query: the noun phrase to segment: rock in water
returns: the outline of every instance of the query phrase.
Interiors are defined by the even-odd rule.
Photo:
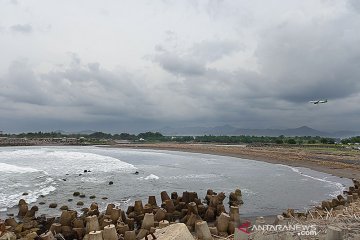
[[[49,208],[56,208],[57,207],[57,203],[51,203],[50,205],[49,203]]]
[[[28,204],[24,201],[26,200],[20,199],[19,202],[18,206],[19,208],[18,216],[20,217],[24,217],[28,211]]]
[[[234,192],[230,193],[229,198],[229,205],[232,206],[238,206],[242,204],[243,204],[242,195],[241,190],[240,189],[236,189]]]

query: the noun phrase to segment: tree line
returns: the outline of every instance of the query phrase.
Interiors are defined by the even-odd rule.
[[[328,138],[317,136],[303,136],[289,137],[282,135],[277,137],[263,136],[248,136],[244,135],[238,136],[217,136],[213,135],[193,136],[165,136],[159,132],[150,132],[150,131],[137,134],[121,133],[114,134],[101,132],[96,132],[89,134],[66,134],[59,132],[43,132],[34,132],[15,134],[0,134],[0,136],[6,137],[25,138],[80,138],[95,139],[118,140],[138,141],[157,142],[184,142],[207,143],[222,143],[229,144],[252,143],[290,144],[334,144],[338,141],[333,138]],[[360,136],[343,139],[340,142],[344,144],[353,143],[360,143]]]

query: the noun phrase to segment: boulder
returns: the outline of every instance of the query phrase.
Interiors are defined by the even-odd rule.
[[[156,211],[156,212],[154,217],[155,221],[159,222],[165,219],[166,215],[166,211],[164,209],[160,208]]]
[[[190,232],[185,224],[181,223],[176,223],[164,228],[157,230],[154,235],[155,235],[157,240],[170,240],[168,239],[175,240],[194,240],[194,238]]]
[[[118,237],[115,226],[113,225],[108,225],[110,226],[105,226],[103,232],[103,239],[106,240],[118,240]]]
[[[66,210],[62,211],[62,213],[60,217],[59,223],[63,226],[71,226],[71,224],[76,217],[77,213],[76,211],[71,211]]]
[[[15,228],[17,225],[18,224],[14,218],[9,218],[5,220],[5,225],[8,226],[12,226],[10,227]]]
[[[0,240],[15,240],[17,239],[16,235],[12,232],[7,232],[5,233],[0,238]]]
[[[229,205],[232,206],[238,206],[242,204],[243,204],[242,195],[241,190],[240,189],[236,189],[235,191],[230,193],[229,198]]]
[[[166,227],[169,226],[169,222],[166,220],[162,220],[164,221],[160,221],[159,224],[159,228],[161,229]]]
[[[100,227],[97,216],[95,215],[87,217],[86,218],[86,232],[89,233],[95,231],[95,232],[100,230]]]
[[[20,199],[19,202],[18,206],[19,208],[18,216],[20,217],[24,217],[28,211],[28,204],[24,201],[26,200]]]
[[[56,208],[57,207],[57,203],[51,203],[50,205],[49,203],[49,208]]]
[[[150,230],[151,227],[154,227],[154,214],[152,213],[146,213],[142,222],[141,228],[144,229]]]
[[[60,210],[68,210],[69,209],[68,206],[64,205],[60,207]]]
[[[162,202],[165,202],[166,200],[170,200],[170,198],[166,191],[162,191],[161,194],[161,198]]]
[[[124,235],[124,239],[127,240],[136,240],[136,236],[135,231],[126,231]]]
[[[328,240],[340,240],[344,239],[344,231],[341,229],[337,227],[333,226],[328,226],[326,231],[326,235],[325,239]]]
[[[213,240],[211,233],[206,221],[200,221],[196,223],[195,227],[196,235],[199,239],[206,240]]]
[[[51,231],[48,231],[48,232],[41,234],[40,237],[41,240],[55,240],[54,236]]]

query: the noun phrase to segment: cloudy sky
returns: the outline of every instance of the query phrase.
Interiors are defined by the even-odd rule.
[[[87,129],[117,132],[159,129],[166,126],[176,127],[191,126],[214,126],[226,124],[246,128],[290,128],[305,125],[322,130],[360,130],[360,1],[356,0],[138,0],[97,0],[0,0],[0,129],[7,132],[63,130],[74,131]],[[328,104],[314,105],[307,102],[316,99],[329,99]]]

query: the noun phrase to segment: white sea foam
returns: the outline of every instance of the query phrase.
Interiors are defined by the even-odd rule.
[[[79,173],[86,169],[99,172],[130,172],[136,169],[133,165],[112,157],[99,155],[99,154],[79,152],[75,151],[48,149],[44,148],[38,149],[30,149],[11,151],[6,151],[0,152],[0,159],[10,160],[15,159],[23,164],[19,167],[13,165],[5,164],[3,169],[0,165],[1,172],[4,169],[15,172],[20,172],[39,171],[39,170],[31,168],[31,166],[25,166],[23,165],[36,163],[36,167],[53,175],[62,175],[65,173]]]
[[[102,183],[106,182],[106,180],[95,177],[84,177],[80,178],[81,182],[96,183]]]
[[[219,177],[219,175],[213,174],[190,174],[186,175],[182,175],[174,176],[167,177],[170,179],[204,179],[215,178]]]
[[[143,179],[148,180],[158,180],[159,178],[159,177],[153,174],[151,174]]]
[[[9,185],[6,187],[13,189],[15,189],[21,187],[30,187],[30,185],[22,183],[16,183],[14,184]]]
[[[329,196],[334,197],[338,196],[337,195],[342,193],[345,188],[343,185],[343,184],[336,182],[328,180],[325,178],[319,178],[315,177],[305,174],[298,169],[297,168],[285,165],[281,165],[284,166],[285,166],[289,168],[293,171],[307,178],[313,179],[314,180],[323,182],[331,185],[337,188],[333,193],[329,194]]]
[[[257,193],[251,190],[246,188],[242,188],[241,191],[244,195],[256,195]]]
[[[7,173],[26,173],[42,171],[37,169],[29,167],[22,167],[5,163],[0,163],[0,172]]]
[[[31,203],[36,202],[36,201],[40,195],[47,195],[56,190],[56,186],[47,186],[49,187],[40,188],[42,189],[32,191],[28,191],[28,195],[25,196],[21,194],[23,193],[19,193],[8,195],[4,193],[0,193],[0,206],[10,208],[18,204],[19,199],[24,199],[27,203]]]
[[[5,176],[4,181],[0,182],[0,208],[10,208],[18,204],[19,199],[23,199],[29,203],[35,202],[40,195],[46,195],[56,190],[56,181],[53,179],[62,179],[65,174],[77,174],[82,173],[86,170],[91,170],[92,173],[87,173],[87,178],[83,178],[84,182],[97,182],[100,180],[91,174],[93,173],[104,172],[106,173],[111,172],[117,173],[122,172],[133,172],[136,168],[132,165],[115,158],[92,153],[86,153],[73,150],[48,148],[37,148],[23,149],[8,151],[0,151],[0,180],[2,175]],[[11,179],[2,174],[11,173]],[[26,191],[29,195],[21,195]],[[27,174],[32,174],[28,180]]]
[[[159,177],[153,174],[151,174],[145,177],[140,177],[137,179],[142,180],[158,180],[159,178]]]
[[[41,187],[49,185],[49,184],[54,182],[54,179],[49,177],[45,177],[47,178],[43,181],[39,183],[35,184],[35,186]]]

